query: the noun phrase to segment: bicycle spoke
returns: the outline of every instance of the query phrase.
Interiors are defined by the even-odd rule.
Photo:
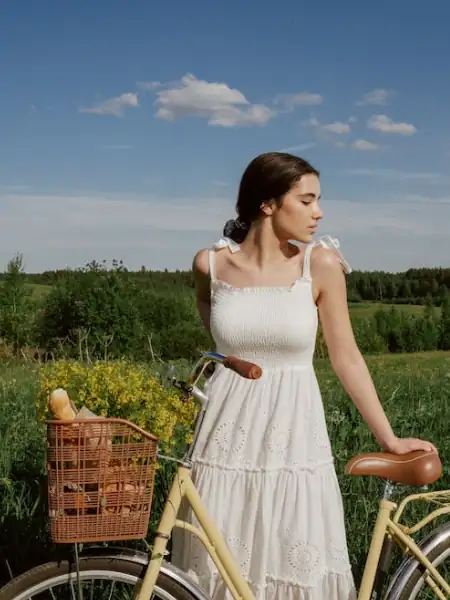
[[[74,588],[73,580],[71,578],[70,583],[70,584],[72,595],[72,600],[77,600],[75,593]]]
[[[112,595],[115,587],[116,582],[114,581],[113,580],[111,587],[110,595],[109,596],[108,600],[111,600],[112,599]]]
[[[57,600],[53,592],[53,588],[52,588],[49,590],[52,597],[52,600]]]

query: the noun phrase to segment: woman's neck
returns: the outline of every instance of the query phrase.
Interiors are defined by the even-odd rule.
[[[254,263],[260,268],[282,262],[291,257],[299,251],[296,247],[290,244],[288,240],[282,241],[276,236],[269,221],[265,221],[253,224],[245,239],[240,245],[242,252],[247,256],[250,261]]]

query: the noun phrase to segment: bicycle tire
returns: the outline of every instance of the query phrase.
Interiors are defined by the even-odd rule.
[[[399,600],[416,600],[422,589],[426,589],[426,584],[423,578],[425,571],[424,567],[419,564],[414,570],[406,582],[404,587],[399,597]],[[450,538],[445,539],[427,555],[428,560],[437,568],[445,559],[450,558]]]
[[[45,563],[32,569],[13,579],[0,590],[0,600],[21,600],[29,597],[32,590],[41,588],[45,591],[45,582],[49,584],[53,581],[60,580],[64,577],[71,579],[76,583],[77,573],[76,566],[66,561]],[[134,578],[136,583],[145,575],[146,566],[118,557],[109,558],[101,557],[80,558],[79,565],[80,576],[89,572],[105,574],[105,578],[111,581],[120,581],[114,578],[114,574],[121,574],[125,577]],[[195,596],[166,574],[161,572],[158,577],[155,587],[155,594],[162,593],[164,600],[169,600],[169,596],[174,600],[196,600]]]

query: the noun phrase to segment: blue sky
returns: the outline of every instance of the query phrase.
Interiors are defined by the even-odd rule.
[[[189,268],[195,251],[219,238],[224,220],[233,216],[237,184],[248,161],[263,151],[288,149],[310,160],[321,172],[325,218],[320,232],[339,237],[344,253],[354,268],[400,270],[415,266],[449,266],[450,238],[446,231],[450,220],[450,81],[448,74],[450,5],[443,1],[427,4],[403,1],[370,3],[325,1],[305,4],[294,1],[230,1],[218,8],[206,1],[172,3],[84,1],[68,3],[29,0],[0,9],[0,217],[2,224],[0,259],[3,265],[16,251],[23,252],[27,271],[66,266],[80,266],[88,260],[122,258],[130,268]]]

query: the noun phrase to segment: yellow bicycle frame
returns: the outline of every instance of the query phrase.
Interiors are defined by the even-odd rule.
[[[189,465],[180,465],[177,471],[158,527],[150,559],[150,563],[142,582],[136,592],[135,600],[150,600],[166,550],[167,544],[174,527],[182,528],[197,536],[204,545],[235,600],[255,600],[253,593],[244,579],[233,557],[222,536],[209,515],[199,495],[191,478]],[[396,504],[386,499],[381,500],[357,600],[370,600],[384,540],[387,535],[397,543],[403,551],[415,557],[419,563],[423,565],[427,572],[425,580],[437,599],[444,600],[450,598],[450,586],[442,577],[412,539],[411,534],[417,532],[424,526],[438,516],[450,513],[450,490],[448,491],[416,494],[406,497],[398,508]],[[412,528],[408,528],[398,523],[407,504],[414,500],[425,500],[431,502],[443,503],[442,507],[434,511]],[[188,501],[200,525],[201,529],[177,518],[181,503],[184,498]],[[445,498],[449,501],[446,505]]]

